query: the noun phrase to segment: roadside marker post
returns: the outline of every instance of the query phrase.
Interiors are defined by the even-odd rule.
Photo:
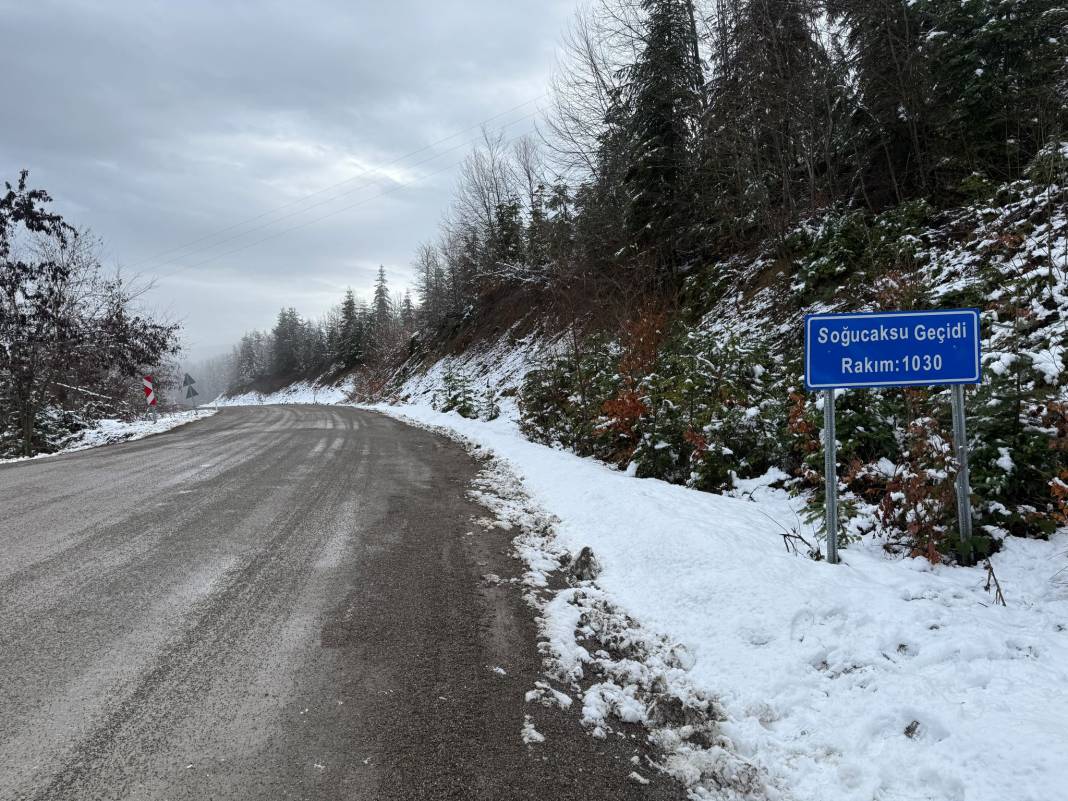
[[[806,315],[804,322],[804,377],[806,389],[824,393],[824,431],[827,552],[829,562],[838,563],[837,533],[838,521],[835,416],[835,389],[947,385],[951,387],[954,444],[958,467],[956,481],[957,509],[961,542],[967,549],[972,533],[969,473],[963,386],[981,383],[980,310],[966,309]]]
[[[158,420],[157,405],[157,397],[155,393],[153,376],[149,375],[143,377],[143,388],[147,404],[153,415],[153,421]]]

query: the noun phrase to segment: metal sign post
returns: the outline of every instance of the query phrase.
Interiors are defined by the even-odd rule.
[[[952,385],[952,410],[953,436],[958,464],[958,470],[955,482],[956,486],[957,506],[962,555],[962,560],[966,563],[970,563],[972,557],[971,548],[972,526],[971,505],[971,493],[968,460],[968,449],[965,418],[964,393],[963,385]]]
[[[824,426],[825,474],[825,495],[827,554],[827,560],[833,564],[838,563],[837,540],[838,525],[837,502],[837,477],[835,415],[834,411],[835,390],[824,391]]]
[[[199,395],[199,392],[195,389],[194,385],[196,382],[194,378],[189,374],[185,372],[182,384],[182,388],[187,388],[186,399],[189,400]]]
[[[824,426],[827,561],[838,563],[837,533],[838,521],[834,393],[838,388],[951,385],[954,439],[958,469],[956,480],[957,509],[963,561],[969,562],[972,531],[970,490],[963,385],[981,383],[980,312],[976,309],[807,315],[805,319],[805,388],[824,391]]]

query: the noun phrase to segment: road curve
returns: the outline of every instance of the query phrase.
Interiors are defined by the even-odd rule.
[[[595,740],[581,732],[575,707],[568,713],[523,703],[538,671],[534,622],[515,585],[485,583],[483,575],[517,576],[521,568],[509,554],[509,533],[473,523],[487,513],[466,495],[478,464],[455,443],[376,414],[343,407],[264,407],[228,408],[213,417],[142,441],[0,467],[0,799],[399,799],[660,799],[685,797],[681,788],[643,768],[651,786],[628,779],[640,737]],[[525,715],[530,715],[546,742],[527,746],[519,737]]]

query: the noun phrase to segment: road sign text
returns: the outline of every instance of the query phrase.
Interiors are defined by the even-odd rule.
[[[858,314],[816,314],[805,317],[805,381],[808,389],[978,383],[980,379],[979,311],[974,309],[939,311],[862,313]]]

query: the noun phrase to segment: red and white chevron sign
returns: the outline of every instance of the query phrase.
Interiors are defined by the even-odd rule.
[[[149,406],[153,406],[157,405],[157,400],[154,388],[154,384],[152,376],[151,375],[143,377],[143,386],[146,402]]]

